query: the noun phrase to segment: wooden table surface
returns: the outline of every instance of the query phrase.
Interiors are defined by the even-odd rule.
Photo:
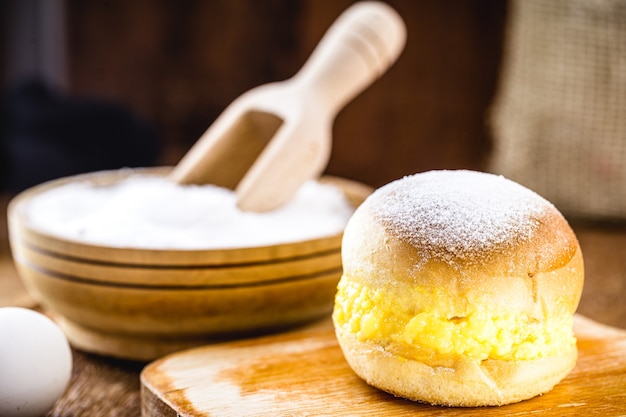
[[[139,374],[146,364],[112,359],[74,351],[74,370],[68,389],[48,416],[65,417],[87,416],[92,417],[110,416],[123,417],[136,417],[140,415]],[[574,227],[582,247],[585,261],[586,276],[585,287],[578,312],[583,315],[599,322],[626,329],[626,225],[575,225]],[[36,309],[40,308],[24,289],[13,265],[9,248],[6,220],[6,206],[9,198],[2,195],[0,203],[0,213],[4,219],[0,226],[0,306],[22,306]]]

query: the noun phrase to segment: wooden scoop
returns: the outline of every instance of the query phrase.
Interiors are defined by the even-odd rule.
[[[404,46],[406,31],[403,21],[394,9],[382,2],[361,2],[349,7],[332,25],[301,70],[290,79],[257,87],[237,98],[217,119],[199,139],[169,175],[172,180],[182,184],[213,184],[235,190],[239,208],[243,210],[264,211],[274,209],[290,199],[304,181],[318,177],[325,168],[330,157],[333,121],[339,110],[385,71],[397,58]]]

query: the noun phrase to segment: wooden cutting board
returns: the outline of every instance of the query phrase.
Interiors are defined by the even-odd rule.
[[[578,315],[575,320],[575,330],[578,338],[579,358],[577,365],[568,377],[547,394],[523,402],[502,407],[476,408],[447,408],[430,406],[399,399],[365,384],[349,368],[336,341],[330,320],[298,331],[259,338],[206,346],[169,355],[148,365],[141,374],[142,416],[149,416],[407,416],[523,416],[527,415],[556,416],[573,415],[589,417],[626,415],[626,331],[602,325]]]

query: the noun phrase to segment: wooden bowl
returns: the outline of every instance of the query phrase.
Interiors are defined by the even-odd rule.
[[[341,274],[341,234],[298,242],[247,248],[196,250],[145,249],[102,246],[63,238],[38,230],[28,217],[26,207],[31,200],[43,192],[74,181],[89,181],[95,184],[110,184],[137,173],[138,169],[98,172],[51,181],[22,192],[9,203],[8,216],[11,249],[18,272],[31,294],[53,313],[75,347],[91,352],[130,359],[149,360],[177,350],[223,339],[286,328],[316,319],[330,313],[338,279]],[[321,181],[334,183],[342,189],[350,201],[356,206],[372,191],[369,187],[344,179],[325,177]],[[164,175],[168,169],[140,169],[141,174]]]

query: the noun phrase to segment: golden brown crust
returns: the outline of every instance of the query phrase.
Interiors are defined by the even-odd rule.
[[[432,171],[395,181],[375,191],[360,207],[345,232],[350,235],[352,228],[357,230],[357,241],[360,237],[362,228],[370,228],[369,223],[376,223],[383,231],[385,240],[394,244],[394,250],[403,252],[414,266],[424,266],[430,262],[440,262],[460,270],[490,268],[497,274],[516,275],[527,273],[544,272],[559,268],[569,262],[578,247],[577,239],[566,220],[552,204],[538,195],[516,183],[501,177],[489,174],[461,170],[457,171]]]
[[[475,209],[491,186],[477,190],[458,188],[455,205],[446,206],[445,197],[420,194],[425,188],[416,188],[412,178],[401,180],[391,188],[378,190],[360,206],[346,227],[342,248],[344,274],[343,278],[385,294],[404,293],[431,288],[456,301],[450,315],[463,317],[465,311],[484,310],[506,312],[546,323],[555,318],[573,316],[581,296],[584,277],[583,257],[576,237],[566,220],[554,206],[539,196],[514,183],[496,176],[497,187],[504,197],[514,199],[514,206],[505,201],[492,203],[498,210],[510,209],[516,212],[504,217],[484,205],[485,213],[476,213],[480,220],[469,220],[470,225],[455,220],[433,221],[422,216],[419,220],[441,228],[430,236],[428,230],[415,234],[409,229],[422,227],[411,216],[421,216],[415,210],[430,209],[429,216],[454,216],[456,209],[463,216]],[[415,356],[401,354],[407,346],[399,347],[396,342],[360,338],[336,322],[338,340],[351,367],[368,383],[399,396],[418,401],[457,406],[498,405],[519,401],[548,391],[573,368],[577,353],[575,344],[562,346],[566,354],[531,360],[496,360],[491,358],[482,362],[460,356],[441,358],[426,364]],[[498,226],[507,231],[492,239],[488,236]],[[477,174],[461,170],[455,174],[471,179]],[[481,173],[477,180],[490,182],[496,177]],[[452,172],[427,173],[432,177],[456,175]],[[454,366],[438,366],[452,361]],[[458,207],[468,200],[469,207]],[[463,239],[476,239],[466,244]],[[436,197],[443,200],[431,204]],[[482,231],[468,229],[484,227]],[[429,199],[424,205],[420,198]],[[439,206],[444,206],[444,210],[437,212]],[[418,199],[407,202],[407,197]]]
[[[577,351],[574,347],[561,356],[527,361],[515,361],[458,359],[452,367],[437,367],[395,355],[370,342],[361,342],[351,333],[338,328],[337,336],[347,361],[356,374],[371,385],[399,397],[430,404],[461,407],[494,406],[503,405],[521,401],[549,391],[573,369],[577,358]]]
[[[582,292],[584,277],[584,267],[582,253],[573,232],[566,234],[571,240],[566,240],[560,251],[550,248],[558,262],[541,262],[552,226],[563,227],[561,222],[543,223],[544,230],[537,231],[538,241],[521,245],[503,255],[495,254],[482,263],[467,263],[463,270],[444,262],[432,260],[422,266],[415,259],[420,257],[420,250],[407,243],[396,239],[381,225],[371,220],[366,210],[358,209],[345,230],[342,248],[344,276],[359,277],[367,284],[384,288],[389,283],[402,286],[405,282],[408,288],[415,285],[451,290],[458,297],[460,303],[467,301],[472,302],[487,298],[494,304],[498,303],[511,308],[522,305],[521,310],[527,310],[535,315],[533,310],[549,308],[558,301],[568,303],[567,311],[573,314],[577,308]]]

